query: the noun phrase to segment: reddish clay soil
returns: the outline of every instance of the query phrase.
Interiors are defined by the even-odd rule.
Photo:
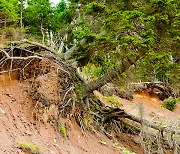
[[[61,121],[67,125],[67,137],[63,137],[59,132],[57,132],[52,123],[42,122],[33,118],[35,110],[34,109],[37,103],[30,97],[27,91],[28,82],[20,83],[17,79],[17,75],[12,73],[10,77],[9,74],[0,75],[0,143],[0,154],[25,154],[19,147],[19,143],[22,142],[34,143],[36,145],[46,154],[112,154],[124,153],[116,147],[113,146],[114,142],[108,138],[102,133],[97,131],[95,132],[84,131],[78,126],[73,117],[66,119],[61,119]],[[117,97],[121,103],[120,107],[130,114],[137,116],[139,116],[139,106],[143,105],[144,114],[144,118],[159,121],[174,122],[180,120],[180,108],[176,109],[174,112],[164,109],[160,107],[162,103],[158,98],[152,97],[144,93],[141,94],[135,94],[134,99],[130,101]],[[137,143],[138,137],[126,133],[122,133],[120,138],[118,142],[118,146],[123,147],[139,154],[144,153]],[[100,97],[101,101],[108,105],[108,102],[104,99],[102,95],[96,91],[95,94]],[[42,93],[46,90],[41,87]],[[101,141],[107,144],[105,145],[102,144]]]
[[[0,75],[0,138],[0,154],[21,154],[25,153],[19,148],[19,142],[26,142],[33,143],[39,147],[46,154],[86,154],[118,154],[123,152],[113,147],[113,141],[109,140],[102,132],[91,133],[87,131],[82,131],[82,129],[78,126],[73,118],[65,121],[68,126],[67,137],[63,137],[60,133],[56,131],[52,125],[48,123],[43,123],[34,119],[33,116],[34,108],[36,104],[28,94],[27,89],[27,83],[20,83],[17,79],[17,75],[15,74],[11,75],[8,74],[4,75]],[[118,145],[122,147],[124,146],[129,149],[138,153],[143,153],[142,149],[133,143],[133,136],[124,134],[121,141]],[[107,144],[103,146],[100,142],[101,140]]]
[[[146,93],[140,93],[142,94],[135,93],[134,96],[133,100],[129,101],[130,100],[123,99],[119,97],[115,96],[120,101],[120,105],[119,107],[123,109],[129,114],[136,116],[140,116],[140,105],[143,110],[143,115],[145,119],[150,120],[161,122],[172,123],[179,122],[180,120],[180,106],[178,106],[176,110],[172,111],[169,110],[161,107],[161,106],[163,102],[156,97],[150,95]],[[99,97],[106,105],[110,105],[109,104],[98,91],[94,91],[95,95]]]
[[[134,95],[134,99],[131,101],[126,101],[123,99],[119,98],[123,106],[122,108],[126,110],[126,112],[127,112],[134,115],[139,116],[140,116],[140,114],[139,107],[142,106],[143,110],[144,118],[150,120],[158,121],[162,121],[167,123],[171,123],[178,122],[179,119],[180,121],[180,112],[177,111],[179,110],[178,107],[175,111],[171,111],[167,109],[161,107],[161,106],[163,102],[156,97],[151,96],[146,93],[142,93],[140,94],[136,94]]]

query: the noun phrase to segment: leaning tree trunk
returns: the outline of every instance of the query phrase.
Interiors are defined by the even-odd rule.
[[[121,65],[120,65],[115,69],[111,71],[94,81],[92,81],[86,85],[86,86],[82,92],[82,99],[84,99],[86,97],[95,90],[101,87],[107,83],[111,81],[115,78],[123,73],[131,66],[136,63],[136,62],[139,58],[138,56],[133,60],[131,60],[127,58],[124,59]]]

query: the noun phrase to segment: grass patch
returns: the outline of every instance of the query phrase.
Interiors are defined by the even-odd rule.
[[[61,125],[59,128],[59,130],[63,137],[67,137],[67,134],[66,129],[64,125]]]
[[[127,149],[127,148],[119,146],[119,144],[118,143],[114,143],[113,146],[115,148],[123,152],[123,154],[137,154],[134,152],[132,152]]]
[[[96,130],[94,128],[97,123],[95,123],[95,122],[91,116],[91,115],[86,116],[88,117],[84,117],[83,122],[82,120],[83,124],[88,131],[90,131],[94,132]]]
[[[106,145],[108,144],[104,141],[102,140],[99,140],[100,143],[105,146]]]
[[[20,142],[19,145],[19,146],[22,150],[31,154],[43,154],[42,150],[37,146],[35,144],[31,143],[24,142]]]
[[[122,150],[124,154],[137,154],[135,152],[131,152],[127,149],[125,147],[121,147],[123,148],[120,150]]]
[[[105,99],[112,105],[119,106],[120,105],[120,101],[119,100],[116,96],[112,95],[113,96],[105,96]]]

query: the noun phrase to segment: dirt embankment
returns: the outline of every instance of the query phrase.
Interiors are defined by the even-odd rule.
[[[129,100],[121,98],[117,96],[115,96],[119,101],[120,102],[119,107],[125,110],[125,112],[131,115],[133,115],[137,117],[140,117],[140,109],[144,110],[143,111],[143,118],[148,119],[146,120],[161,122],[170,124],[171,123],[178,123],[179,120],[180,122],[180,106],[179,106],[173,111],[171,111],[167,109],[161,107],[163,103],[163,101],[158,98],[159,97],[149,95],[148,93],[144,92],[140,93],[135,93],[132,100]],[[94,94],[101,99],[101,101],[105,103],[106,105],[110,105],[110,103],[106,100],[102,94],[97,91],[95,91]]]
[[[134,96],[134,99],[131,101],[129,101],[119,98],[122,103],[123,107],[121,107],[127,111],[125,112],[132,114],[136,116],[140,116],[140,108],[138,107],[142,106],[143,111],[143,115],[145,119],[150,120],[156,121],[159,122],[172,123],[177,122],[177,124],[179,119],[180,121],[180,113],[179,106],[176,110],[172,111],[168,110],[169,109],[162,108],[163,101],[161,101],[158,97],[152,96],[151,96],[147,93],[143,93],[139,94],[137,92]]]
[[[60,133],[54,125],[54,119],[57,115],[57,109],[55,106],[58,99],[64,100],[62,98],[58,98],[56,94],[57,89],[58,79],[55,73],[41,75],[34,81],[32,87],[32,81],[26,80],[20,82],[16,73],[0,74],[0,129],[0,154],[10,154],[19,153],[17,154],[26,153],[19,148],[20,142],[32,143],[38,146],[46,154],[82,154],[86,153],[95,154],[106,154],[123,153],[123,146],[130,151],[138,153],[144,153],[139,143],[139,140],[137,136],[124,133],[121,134],[121,138],[118,140],[111,140],[102,133],[97,131],[93,132],[83,131],[83,129],[79,127],[73,117],[69,117],[68,119],[60,119],[61,123],[66,126],[67,136],[65,137]],[[139,117],[139,106],[142,105],[144,109],[144,118],[150,120],[171,122],[178,121],[180,117],[178,110],[172,112],[168,110],[159,108],[163,102],[154,97],[152,97],[144,93],[140,94],[134,94],[134,100],[130,101],[117,97],[120,101],[121,107],[128,113]],[[51,105],[47,104],[48,108],[42,108],[42,100],[35,100],[38,96],[42,99],[45,95],[47,100],[50,100]],[[95,94],[101,98],[101,101],[108,104],[101,94],[96,91]],[[35,95],[34,90],[39,92]],[[62,88],[59,93],[63,93]]]
[[[82,154],[86,153],[91,154],[107,154],[122,153],[122,150],[117,150],[119,149],[113,146],[114,142],[109,139],[103,134],[99,132],[93,133],[88,132],[81,129],[76,123],[73,117],[65,120],[61,119],[61,122],[67,126],[67,136],[63,137],[55,128],[51,121],[46,119],[50,119],[49,114],[50,116],[52,111],[54,115],[55,110],[53,108],[45,113],[45,111],[40,111],[37,103],[39,103],[31,98],[34,96],[29,96],[28,88],[31,86],[28,81],[19,82],[18,79],[17,74],[1,74],[0,77],[0,136],[0,154],[13,154],[17,153],[19,154],[24,153],[19,147],[19,143],[22,142],[32,143],[36,145],[46,154]],[[55,78],[49,83],[50,77],[49,79],[46,74],[45,76],[38,77],[38,81],[43,83],[44,87],[39,86],[39,90],[42,94],[46,92],[46,93],[50,94],[46,97],[51,97],[53,89],[55,88],[53,83],[56,82]],[[141,148],[140,148],[134,143],[131,135],[123,135],[123,137],[119,143],[120,148],[124,146],[130,150],[139,153],[143,153]],[[42,119],[34,119],[35,115],[42,113]],[[39,111],[37,113],[36,107]],[[53,97],[55,99],[59,98]]]
[[[33,43],[33,45],[22,47],[7,48],[3,49],[0,55],[1,62],[0,73],[0,129],[0,154],[28,153],[20,148],[20,143],[27,146],[34,148],[34,145],[38,146],[46,154],[81,154],[88,153],[92,154],[96,153],[99,154],[122,153],[124,147],[131,151],[139,153],[143,153],[141,148],[133,141],[133,136],[129,135],[124,135],[120,141],[116,140],[111,140],[100,131],[98,130],[86,131],[82,128],[80,128],[76,121],[77,119],[76,115],[78,104],[74,98],[76,95],[74,89],[73,91],[74,83],[72,77],[69,73],[69,66],[66,64],[45,47]],[[34,143],[33,147],[28,143]]]
[[[100,132],[104,129],[98,130],[95,129],[94,124],[90,132],[83,129],[83,125],[81,124],[82,129],[77,123],[76,120],[80,123],[85,120],[81,113],[77,113],[79,108],[78,103],[75,98],[76,94],[74,90],[73,91],[74,85],[73,77],[69,74],[69,67],[49,53],[43,53],[43,57],[37,57],[34,53],[37,49],[39,52],[39,47],[30,46],[24,49],[18,48],[12,52],[15,57],[10,57],[8,54],[9,50],[3,52],[8,57],[1,56],[2,67],[0,69],[0,128],[0,154],[19,153],[28,153],[20,148],[20,143],[30,145],[27,143],[32,143],[38,146],[46,154],[64,154],[68,153],[73,154],[81,154],[87,153],[106,154],[123,153],[128,150],[139,154],[144,152],[140,146],[140,141],[136,135],[132,135],[125,133],[119,131],[115,133],[117,138],[111,134]],[[167,110],[161,111],[159,108],[162,102],[154,98],[142,94],[140,95],[136,94],[131,102],[124,99],[117,97],[121,102],[119,107],[123,109],[128,113],[139,117],[139,106],[142,104],[144,112],[144,117],[149,120],[151,119],[160,121],[167,117],[167,121],[172,116],[174,120],[178,120],[178,113],[173,113],[169,112],[170,116],[166,116],[168,112]],[[110,106],[101,94],[95,91],[96,96],[100,97],[102,103]]]

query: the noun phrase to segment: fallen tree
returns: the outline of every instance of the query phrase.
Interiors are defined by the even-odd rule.
[[[87,114],[92,116],[95,121],[106,128],[111,126],[109,125],[117,124],[118,121],[123,122],[123,119],[129,119],[138,123],[145,125],[162,133],[171,134],[180,134],[180,131],[172,128],[168,126],[162,126],[146,120],[140,117],[136,117],[129,115],[123,110],[119,108],[114,108],[110,106],[106,106],[101,102],[93,96],[93,91],[99,88],[105,84],[111,81],[119,75],[124,72],[133,65],[139,60],[140,56],[137,56],[132,59],[124,58],[120,66],[113,70],[96,80],[89,83],[85,83],[81,78],[74,67],[73,67],[66,61],[58,56],[56,52],[41,44],[25,40],[18,42],[11,42],[9,47],[0,50],[0,73],[8,73],[17,72],[20,80],[28,80],[31,84],[30,94],[36,102],[35,108],[39,108],[43,106],[50,109],[56,106],[57,110],[56,114],[52,116],[55,123],[59,126],[60,124],[60,117],[63,116],[73,115],[77,120],[80,125],[82,125],[83,117]],[[49,93],[49,96],[43,93],[43,83],[38,79],[42,76],[48,78],[48,79],[43,82],[50,82],[53,80],[53,76],[50,75],[54,73],[57,78],[57,84],[56,91],[52,91],[58,95],[51,97],[52,92]],[[37,114],[35,118],[39,118]],[[59,95],[61,95],[61,99],[60,99]],[[61,91],[59,87],[61,87]]]

